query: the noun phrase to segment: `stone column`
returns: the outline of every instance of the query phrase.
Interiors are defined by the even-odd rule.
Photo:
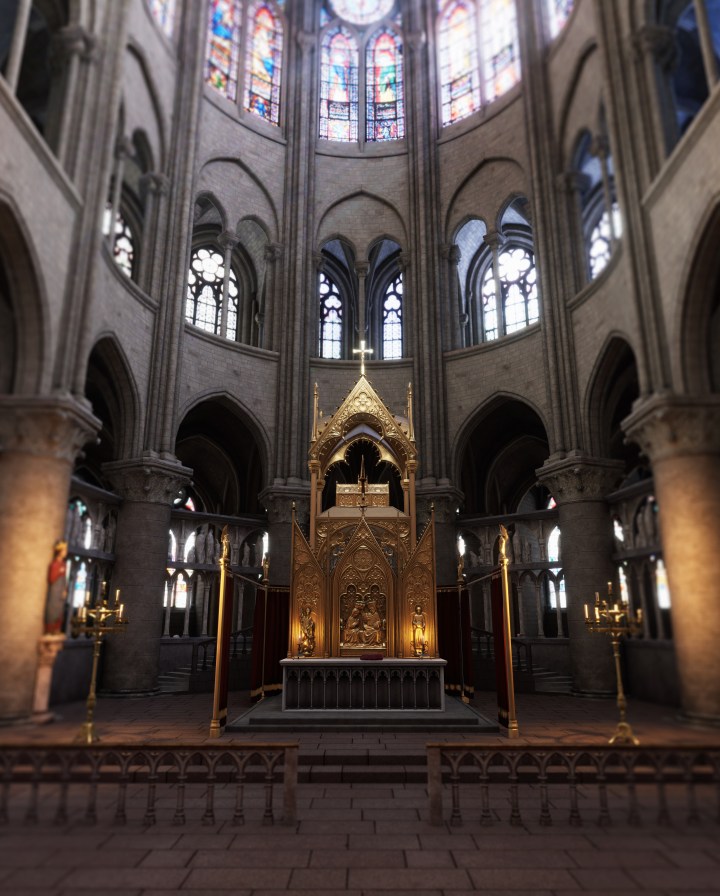
[[[640,27],[632,36],[632,44],[638,64],[638,76],[635,87],[641,100],[641,109],[646,120],[645,131],[647,137],[645,150],[649,158],[649,170],[653,176],[657,173],[669,149],[676,143],[678,138],[671,75],[679,57],[673,29],[667,26],[647,23]]]
[[[107,640],[102,688],[116,694],[136,695],[154,693],[157,688],[160,642],[163,620],[163,597],[165,585],[171,511],[172,503],[180,488],[189,481],[192,471],[174,460],[148,455],[141,458],[104,464],[104,471],[123,500],[118,519],[116,538],[116,562],[111,589],[120,589],[128,621],[125,631]]]
[[[705,0],[694,0],[694,4],[706,77],[708,84],[708,93],[712,92],[718,81],[718,67],[715,52],[712,27],[709,18]]]
[[[372,333],[368,339],[366,333],[367,322],[366,321],[366,303],[365,288],[366,278],[369,271],[369,262],[360,260],[355,263],[355,269],[358,279],[358,294],[357,298],[358,310],[358,342],[365,340],[377,359],[381,355],[380,346],[373,346],[372,341]],[[354,341],[351,336],[350,340],[351,344],[350,349],[354,349]],[[382,335],[380,335],[380,345],[382,342]]]
[[[232,254],[239,241],[238,235],[231,231],[223,231],[218,238],[218,243],[223,250],[223,265],[224,273],[222,294],[220,336],[227,338],[227,325],[229,306],[229,291],[232,260]],[[248,300],[246,296],[238,294],[238,303],[236,312],[237,332],[232,338],[241,341],[242,323],[242,316],[245,308],[241,309],[240,301]]]
[[[613,215],[613,207],[614,201],[608,161],[610,154],[609,140],[603,135],[597,135],[591,140],[590,153],[600,160],[603,189],[604,201],[609,220],[610,240],[611,253],[614,251],[618,236]]]
[[[584,605],[593,603],[595,591],[606,593],[607,581],[616,581],[617,573],[612,563],[613,537],[611,518],[604,499],[623,475],[623,462],[589,457],[576,452],[569,452],[566,456],[555,459],[551,458],[536,472],[541,483],[547,486],[557,503],[561,533],[561,556],[566,584],[568,631],[574,693],[580,696],[613,696],[616,692],[615,674],[609,638],[587,631],[584,621]]]
[[[718,507],[720,503],[720,395],[697,399],[665,394],[638,401],[622,425],[629,439],[637,443],[651,461],[660,517],[664,561],[667,572],[672,602],[672,622],[684,713],[693,718],[720,721],[720,651],[717,644],[720,627],[720,600],[717,593],[720,580],[720,536],[717,524]]]
[[[290,584],[291,527],[293,502],[296,506],[296,519],[305,532],[309,521],[309,503],[313,497],[310,493],[309,484],[297,479],[297,485],[274,485],[267,488],[258,496],[267,509],[268,517],[269,560],[270,565],[269,576],[272,586],[286,586]]]
[[[582,225],[582,193],[589,185],[589,177],[580,172],[568,171],[559,175],[556,180],[559,194],[563,194],[565,199],[566,213],[566,219],[564,226],[568,235],[569,249],[568,254],[572,263],[572,268],[568,272],[568,280],[572,276],[573,295],[579,292],[588,280],[588,265],[584,231]]]
[[[464,338],[464,329],[468,322],[467,308],[462,307],[462,294],[458,277],[458,266],[462,255],[460,247],[454,244],[442,244],[440,248],[440,254],[446,265],[448,308],[447,307],[449,325],[444,329],[445,339],[444,349],[448,350],[462,347],[470,341]]]
[[[9,55],[4,76],[9,89],[13,94],[17,88],[25,45],[32,4],[32,0],[20,0],[16,13]]]
[[[137,278],[138,286],[148,294],[152,294],[152,278],[153,264],[158,254],[157,249],[161,244],[159,239],[158,224],[158,208],[161,197],[169,193],[169,180],[164,174],[156,172],[149,172],[141,176],[140,183],[145,191],[145,207],[143,225],[142,241]]]
[[[505,335],[505,314],[502,284],[499,274],[499,253],[505,239],[498,231],[492,230],[486,233],[483,239],[484,244],[490,248],[492,256],[492,268],[496,298],[496,317],[497,339]],[[482,335],[485,339],[485,323],[482,305],[482,298],[479,298]]]
[[[458,546],[457,541],[457,510],[463,501],[462,493],[450,486],[440,486],[430,487],[419,485],[417,491],[418,508],[425,515],[429,515],[431,503],[435,506],[435,538],[437,587],[443,587],[457,585]],[[422,535],[423,526],[418,526],[418,538]]]
[[[2,660],[0,679],[0,719],[24,718],[31,714],[37,662],[37,643],[42,634],[47,590],[47,574],[55,542],[63,537],[72,468],[77,452],[97,431],[100,423],[90,413],[88,405],[69,396],[41,397],[1,396],[0,401],[0,489],[4,509],[0,517],[0,568],[3,572],[2,597],[3,619],[0,628],[0,656]]]
[[[261,298],[261,305],[259,311],[259,325],[258,343],[259,347],[274,351],[275,333],[274,323],[279,314],[281,303],[281,286],[278,282],[278,262],[282,256],[282,245],[270,242],[265,245],[264,254],[266,265],[264,294]]]

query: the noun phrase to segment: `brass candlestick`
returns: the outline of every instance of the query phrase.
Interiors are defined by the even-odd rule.
[[[612,583],[608,581],[608,599],[600,601],[599,592],[595,592],[595,602],[592,608],[585,604],[585,623],[588,629],[594,632],[610,635],[612,644],[617,683],[617,705],[620,718],[615,731],[609,741],[609,745],[620,744],[640,745],[626,717],[627,703],[623,688],[619,646],[620,638],[637,633],[642,627],[642,612],[639,608],[633,617],[630,612],[628,602],[623,600],[612,603]]]
[[[87,712],[86,719],[75,739],[76,743],[91,744],[99,740],[94,723],[94,711],[97,700],[96,695],[97,672],[101,646],[103,637],[108,634],[123,631],[128,620],[124,616],[124,606],[120,601],[120,593],[119,588],[115,594],[114,604],[108,606],[107,597],[103,596],[101,602],[91,606],[83,604],[72,621],[72,632],[74,637],[83,634],[93,637],[93,660],[90,687],[87,702]]]

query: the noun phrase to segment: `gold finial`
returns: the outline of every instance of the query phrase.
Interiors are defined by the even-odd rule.
[[[366,348],[366,344],[365,340],[360,340],[360,349],[354,349],[352,354],[360,354],[361,364],[361,376],[365,376],[365,355],[368,354],[369,355],[373,353],[373,350],[369,348]]]
[[[312,434],[311,439],[313,443],[318,439],[318,406],[319,394],[317,381],[314,386],[313,415],[313,419]]]
[[[504,525],[500,524],[499,526],[500,532],[500,541],[499,552],[502,563],[507,561],[506,547],[509,539],[508,532]]]
[[[415,442],[413,419],[413,398],[412,383],[408,383],[407,400],[408,436],[411,442]]]

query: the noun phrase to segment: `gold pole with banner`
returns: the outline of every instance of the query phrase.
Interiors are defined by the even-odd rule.
[[[230,544],[228,527],[224,526],[222,533],[222,550],[219,562],[220,572],[218,618],[215,664],[215,676],[213,702],[213,713],[210,725],[209,735],[212,739],[220,737],[224,730],[227,721],[228,707],[229,644],[232,624],[233,586],[234,588],[233,575],[230,569]]]
[[[505,667],[507,686],[507,724],[508,738],[513,739],[519,737],[519,729],[516,714],[513,670],[512,663],[512,640],[510,592],[508,574],[509,561],[506,550],[509,536],[505,527],[500,523],[500,541],[499,560],[501,569],[502,589],[503,630]]]

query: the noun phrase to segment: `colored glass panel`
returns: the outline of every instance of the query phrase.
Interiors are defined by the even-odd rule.
[[[553,38],[558,35],[566,23],[572,11],[574,4],[574,0],[547,0],[547,7],[550,35]]]
[[[520,80],[520,66],[516,9],[514,0],[482,0],[481,9],[481,25],[485,94],[486,101],[490,102],[504,94]]]
[[[366,58],[367,115],[366,122],[366,140],[371,141],[382,141],[404,138],[404,97],[402,44],[400,38],[391,31],[384,29],[368,42]]]
[[[442,122],[444,126],[460,120],[475,112],[480,106],[474,6],[465,2],[458,2],[447,5],[441,16],[439,31]]]
[[[205,74],[205,81],[234,102],[237,98],[237,82],[239,65],[241,9],[240,0],[212,0],[209,4],[208,45]]]
[[[161,28],[165,34],[171,37],[173,32],[175,9],[175,0],[150,0],[149,5],[152,16]]]
[[[358,52],[355,40],[346,29],[339,27],[326,35],[323,41],[321,56],[320,119],[319,138],[337,141],[353,142],[358,140]]]
[[[375,21],[387,15],[391,11],[395,0],[332,0],[332,6],[337,16],[358,25],[365,25]]]
[[[256,3],[250,15],[251,31],[246,63],[245,109],[274,124],[279,124],[280,91],[282,64],[282,48],[283,38],[281,22],[267,3]]]

